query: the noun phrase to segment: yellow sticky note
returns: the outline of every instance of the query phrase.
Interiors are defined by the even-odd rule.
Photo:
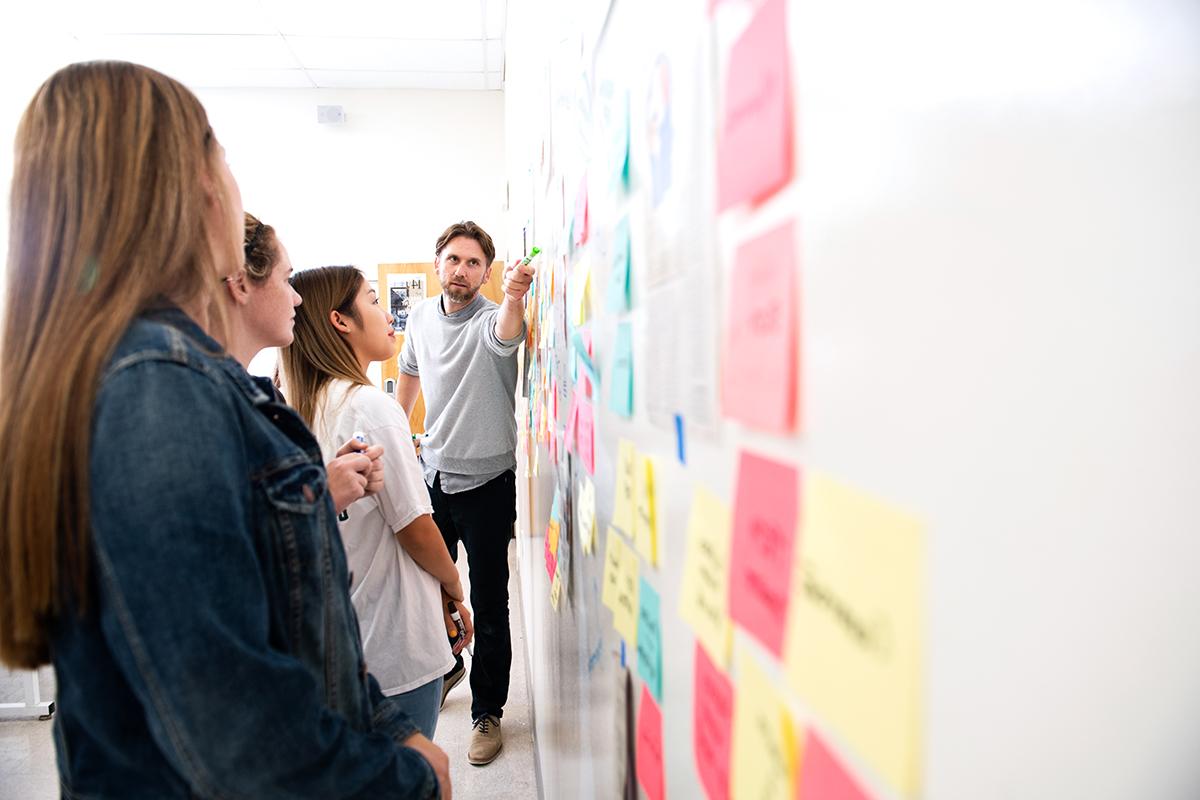
[[[582,541],[584,555],[590,555],[595,547],[595,488],[593,483],[588,477],[584,476],[579,485],[579,489],[575,507],[577,531]]]
[[[915,796],[919,783],[922,642],[924,534],[922,524],[911,516],[857,490],[811,472],[806,476],[803,507],[804,521],[801,549],[793,579],[793,597],[785,653],[789,682],[796,692],[902,795]]]
[[[550,598],[553,610],[557,611],[558,610],[562,589],[562,584],[557,570],[552,581],[550,591]]]
[[[549,540],[548,546],[552,554],[557,555],[558,545],[560,534],[560,526],[558,520],[551,519],[549,523],[547,535]]]
[[[687,531],[687,540],[679,604],[681,618],[691,626],[697,638],[715,664],[723,668],[728,667],[732,627],[728,613],[728,589],[729,552],[731,535],[731,511],[716,495],[702,487],[697,487],[693,496]]]
[[[590,280],[591,274],[590,263],[585,256],[579,262],[573,271],[571,278],[571,288],[570,308],[573,324],[577,327],[582,326],[587,321],[590,292]]]
[[[638,610],[638,589],[639,567],[637,555],[616,530],[609,526],[607,539],[602,602],[613,611],[615,628],[631,648],[636,646],[636,634]]]
[[[794,796],[794,780],[797,757],[797,747],[792,720],[780,693],[750,655],[739,650],[737,660],[737,685],[734,709],[730,796],[735,800],[792,800]]]
[[[615,505],[612,524],[629,535],[634,535],[637,500],[638,474],[639,458],[634,444],[626,439],[620,439],[618,445],[617,473],[615,483]]]
[[[637,497],[634,525],[634,541],[638,552],[653,566],[657,566],[657,525],[653,460],[648,456],[639,456],[637,470]]]

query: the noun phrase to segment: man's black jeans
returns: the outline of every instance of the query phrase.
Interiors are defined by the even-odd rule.
[[[474,655],[470,675],[472,698],[472,720],[488,713],[500,719],[507,699],[512,656],[508,601],[508,547],[516,517],[515,473],[511,470],[474,489],[454,494],[443,493],[439,473],[430,491],[434,521],[440,530],[452,558],[457,562],[459,540],[463,543],[469,560],[470,604],[475,626]],[[455,668],[463,662],[460,654]]]

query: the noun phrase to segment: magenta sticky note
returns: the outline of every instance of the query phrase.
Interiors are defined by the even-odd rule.
[[[698,642],[695,647],[693,715],[693,735],[696,764],[701,783],[709,800],[728,800],[730,789],[730,765],[732,738],[733,686],[728,677],[715,666]]]
[[[595,475],[594,452],[594,410],[592,405],[588,400],[580,398],[577,405],[576,416],[576,441],[579,457],[589,475]]]
[[[832,751],[814,730],[808,729],[801,756],[800,773],[797,795],[797,800],[871,800],[871,796],[866,792],[843,766]]]
[[[739,461],[735,499],[729,585],[729,609],[732,620],[758,639],[777,657],[782,657],[783,643],[799,511],[799,471],[796,467],[743,451]]]
[[[787,43],[785,0],[765,0],[740,38],[731,48],[723,104],[724,111],[718,145],[718,211],[742,203],[762,200],[786,184],[792,177],[793,147],[792,92]]]
[[[780,433],[792,432],[797,428],[798,414],[797,387],[799,340],[798,307],[799,284],[794,223],[789,222],[739,246],[735,259],[727,312],[727,335],[722,368],[722,411],[725,416],[755,428]]]
[[[645,685],[643,684],[638,712],[636,743],[636,770],[638,782],[644,790],[648,800],[661,800],[664,796],[664,772],[663,761],[662,716],[661,711]]]

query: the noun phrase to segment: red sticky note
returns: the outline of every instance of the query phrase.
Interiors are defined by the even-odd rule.
[[[796,797],[800,800],[870,800],[870,796],[845,769],[834,754],[813,730],[809,728],[801,757],[800,778]]]
[[[589,475],[595,475],[594,456],[594,426],[593,405],[585,399],[580,399],[577,408],[576,434],[579,457]]]
[[[730,679],[714,665],[698,642],[695,647],[693,719],[693,733],[695,757],[700,780],[709,800],[728,800],[730,788],[730,766],[732,735],[733,689]]]
[[[782,0],[765,0],[740,38],[731,48],[724,99],[724,111],[718,148],[718,211],[743,202],[761,200],[785,185],[792,177],[793,130],[790,73],[786,36],[786,3]]]
[[[576,199],[573,234],[573,245],[579,247],[588,240],[589,232],[588,207],[588,190],[586,174],[580,184]]]
[[[729,297],[726,346],[723,365],[722,408],[725,416],[756,428],[782,433],[793,432],[797,426],[798,283],[794,223],[788,222],[740,246],[737,252]]]
[[[581,331],[581,337],[589,357],[593,356],[592,343],[592,334],[590,328]],[[590,377],[586,373],[580,374],[580,381],[584,391],[584,396],[590,399],[592,398],[592,385]]]
[[[664,778],[662,736],[662,712],[643,683],[638,713],[636,747],[636,770],[638,782],[645,792],[648,800],[661,800],[664,796]]]
[[[744,452],[740,456],[737,480],[728,596],[731,619],[760,640],[777,657],[781,658],[797,528],[799,471],[796,467]]]

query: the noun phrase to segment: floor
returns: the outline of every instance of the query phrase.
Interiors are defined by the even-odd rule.
[[[453,796],[458,800],[498,797],[533,800],[538,797],[534,761],[526,666],[525,636],[521,618],[514,546],[510,547],[510,616],[512,624],[513,656],[510,693],[503,720],[504,746],[500,756],[488,766],[480,767],[469,766],[466,756],[471,730],[469,685],[466,679],[450,693],[441,715],[435,740],[450,756]],[[0,721],[0,800],[46,800],[59,797],[50,721]],[[15,680],[0,674],[0,695]],[[460,563],[464,586],[470,590],[465,563]]]

